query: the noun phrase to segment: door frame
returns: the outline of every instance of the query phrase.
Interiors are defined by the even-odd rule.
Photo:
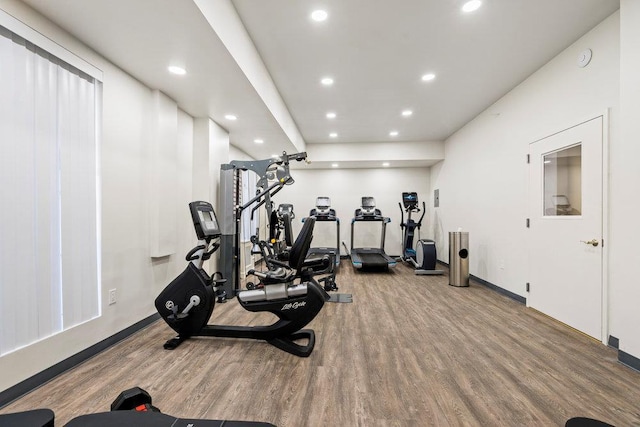
[[[601,158],[602,164],[602,264],[601,282],[602,284],[601,291],[601,330],[601,342],[606,345],[608,344],[608,338],[609,324],[608,320],[609,294],[609,247],[610,243],[609,236],[609,155],[610,129],[610,108],[606,108],[604,112],[590,116],[584,119],[576,121],[572,125],[557,131],[550,133],[543,137],[538,138],[527,144],[527,152],[530,153],[529,146],[565,131],[583,124],[589,121],[602,117],[602,154]],[[531,207],[528,201],[531,197],[527,197],[528,209],[527,207],[528,217],[532,216]],[[531,271],[532,257],[530,250],[528,255],[529,267]],[[530,179],[528,181],[528,195],[531,194],[532,183]],[[529,233],[529,240],[534,238],[533,233]],[[529,300],[527,297],[526,306],[530,307]],[[530,162],[527,170],[529,175]]]

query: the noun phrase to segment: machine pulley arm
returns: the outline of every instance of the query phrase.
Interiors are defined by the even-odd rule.
[[[233,169],[246,170],[250,170],[257,174],[260,178],[257,185],[263,188],[267,187],[267,181],[276,177],[279,181],[283,178],[288,177],[286,184],[292,184],[294,180],[290,178],[289,168],[289,164],[291,160],[299,161],[306,160],[307,156],[306,152],[290,154],[283,152],[280,156],[268,159],[255,161],[240,161],[234,160],[229,164]]]
[[[278,187],[273,191],[269,193],[269,199],[279,192],[288,181],[292,177],[286,177],[281,180],[285,180],[282,182],[278,181],[265,190],[258,193],[252,200],[241,207],[241,211],[245,209],[257,200],[264,197],[257,205],[252,208],[251,213],[251,220],[254,216],[254,212],[264,205],[267,200],[265,196],[267,192],[271,191],[274,187]]]

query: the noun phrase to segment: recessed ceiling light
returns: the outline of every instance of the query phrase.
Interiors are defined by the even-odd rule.
[[[311,17],[314,21],[321,22],[326,20],[328,16],[327,12],[323,10],[316,10],[312,12]]]
[[[338,163],[334,163],[331,165],[333,168],[336,168],[340,165]]]
[[[329,137],[331,138],[335,138],[339,135],[337,133],[333,132],[329,134]]]
[[[264,142],[264,140],[262,139],[256,139],[255,138],[254,143],[259,144],[265,143]]]
[[[321,79],[321,83],[326,86],[331,86],[334,82],[334,80],[333,79],[329,77],[326,77]]]
[[[476,10],[482,5],[482,1],[480,0],[470,0],[463,5],[462,10],[463,12],[468,13]]]
[[[272,154],[271,157],[273,158],[277,158],[280,156],[277,154]]]
[[[402,116],[407,117],[412,115],[414,113],[410,110],[405,110],[403,111],[402,112]]]
[[[168,71],[173,74],[178,75],[184,75],[186,74],[186,70],[184,68],[177,66],[173,65],[168,67]]]
[[[381,164],[383,165],[381,166],[385,167],[389,167],[391,165],[387,162],[385,162]]]
[[[226,118],[224,119],[230,120],[232,121],[237,120],[237,116],[236,116],[232,114],[228,114],[224,116]]]
[[[432,73],[430,73],[423,75],[422,78],[423,81],[429,81],[434,80],[436,76]]]
[[[399,132],[394,130],[394,131],[389,132],[389,135],[393,137],[398,136]]]
[[[326,116],[328,119],[332,119],[336,118],[336,113],[334,112],[328,112],[326,115]]]

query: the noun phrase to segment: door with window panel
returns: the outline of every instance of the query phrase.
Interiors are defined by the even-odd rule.
[[[602,146],[603,118],[599,117],[530,144],[530,237],[529,241],[530,265],[530,288],[527,305],[599,340],[602,340],[603,292],[602,226],[603,189]]]

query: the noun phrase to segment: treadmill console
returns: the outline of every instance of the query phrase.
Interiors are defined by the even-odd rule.
[[[418,197],[416,192],[403,192],[402,195],[402,199],[405,210],[414,210],[417,208],[418,204]]]
[[[330,208],[331,202],[329,197],[316,197],[316,208],[311,210],[310,216],[323,217],[335,217],[336,215],[335,210]]]
[[[190,202],[189,206],[196,234],[199,240],[209,240],[221,236],[221,232],[218,223],[214,209],[210,203],[203,201]]]
[[[376,209],[376,205],[375,200],[373,197],[366,196],[361,198],[361,208],[356,210],[355,217],[380,217],[382,212],[378,209]]]

